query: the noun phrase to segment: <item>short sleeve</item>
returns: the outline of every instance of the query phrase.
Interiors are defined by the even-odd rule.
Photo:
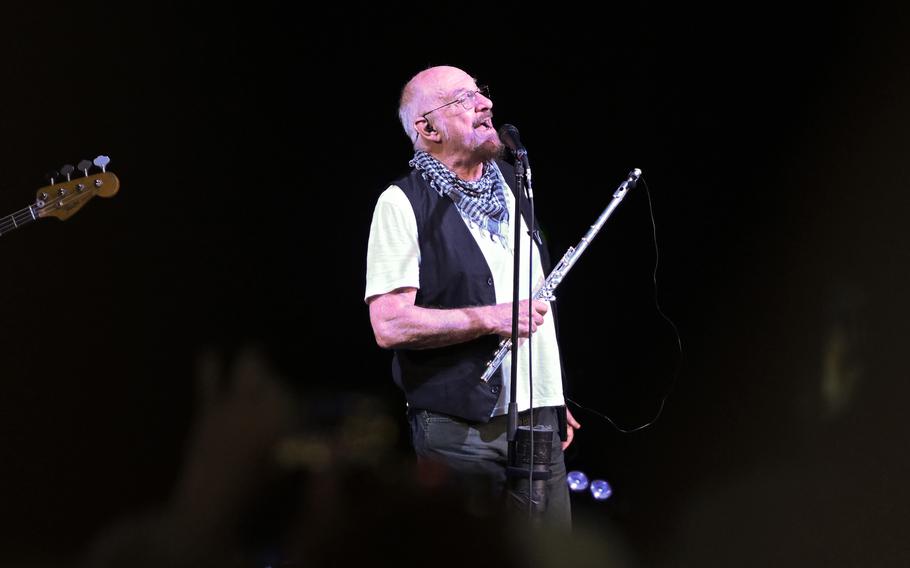
[[[411,203],[400,188],[392,185],[381,194],[374,210],[370,231],[367,254],[365,301],[374,296],[386,293],[402,287],[419,288],[419,270],[420,256],[416,218]]]

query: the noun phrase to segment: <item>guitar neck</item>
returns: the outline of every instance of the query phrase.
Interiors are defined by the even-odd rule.
[[[0,217],[0,236],[14,230],[37,219],[35,212],[32,206],[29,206],[10,215],[4,217]]]

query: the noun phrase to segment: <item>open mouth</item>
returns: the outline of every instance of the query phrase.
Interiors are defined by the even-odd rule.
[[[492,129],[493,127],[491,118],[488,118],[475,125],[476,130],[477,129],[484,128],[488,129]]]

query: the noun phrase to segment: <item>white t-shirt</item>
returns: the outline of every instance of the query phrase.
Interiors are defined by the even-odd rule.
[[[365,299],[405,287],[419,288],[420,254],[416,218],[408,198],[398,186],[392,185],[381,194],[374,210],[368,246]],[[533,407],[564,405],[562,389],[560,358],[552,316],[548,311],[543,325],[532,335],[533,375]],[[492,273],[497,303],[512,302],[514,225],[508,227],[508,249],[478,226],[464,220],[481,250]],[[522,340],[518,351],[518,393],[516,399],[519,412],[530,408],[528,382],[528,340]],[[532,242],[523,218],[522,225],[520,299],[528,299],[528,253]],[[492,415],[506,414],[509,400],[512,357],[507,355],[499,370],[503,375],[503,387]],[[539,250],[535,245],[533,277],[536,291],[545,279],[539,256]],[[514,202],[511,192],[506,191],[509,220],[514,222]]]

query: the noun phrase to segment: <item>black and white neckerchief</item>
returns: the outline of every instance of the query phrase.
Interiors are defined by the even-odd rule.
[[[448,197],[453,201],[463,218],[487,232],[493,240],[497,240],[508,249],[507,231],[509,222],[508,210],[506,206],[504,186],[499,168],[494,161],[484,162],[482,177],[476,181],[466,181],[461,179],[439,161],[426,152],[418,150],[409,162],[410,166],[419,170],[422,176],[439,195]]]

